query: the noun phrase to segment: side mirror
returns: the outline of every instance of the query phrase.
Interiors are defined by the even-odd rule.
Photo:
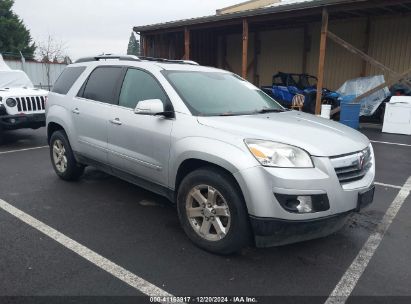
[[[134,111],[135,114],[148,115],[155,115],[160,114],[164,112],[164,107],[163,102],[159,99],[150,99],[146,100],[143,100],[138,102]]]

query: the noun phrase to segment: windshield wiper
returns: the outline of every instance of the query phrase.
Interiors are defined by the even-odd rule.
[[[251,113],[239,113],[231,112],[228,112],[224,113],[218,114],[218,116],[237,116],[244,115],[248,115]]]
[[[285,109],[274,109],[268,108],[264,108],[255,112],[258,113],[262,113],[260,114],[269,113],[277,113],[284,112],[287,110]]]

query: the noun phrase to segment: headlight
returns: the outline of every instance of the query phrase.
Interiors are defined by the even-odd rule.
[[[15,99],[11,98],[8,98],[6,101],[7,106],[11,107],[15,107],[17,103]]]
[[[264,166],[272,167],[295,168],[310,168],[314,167],[310,155],[305,151],[297,147],[280,143],[268,141],[252,139],[246,139],[245,142],[247,146],[250,151],[259,162]]]

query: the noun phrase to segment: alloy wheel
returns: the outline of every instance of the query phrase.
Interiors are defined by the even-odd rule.
[[[231,219],[229,207],[223,195],[216,189],[208,185],[197,185],[191,189],[186,198],[186,214],[193,230],[201,237],[209,241],[218,241],[224,238],[229,231],[231,223]]]
[[[60,173],[64,173],[67,169],[67,159],[65,147],[60,139],[58,139],[54,141],[53,148],[53,160],[56,168]]]

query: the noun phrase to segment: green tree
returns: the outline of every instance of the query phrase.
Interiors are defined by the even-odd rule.
[[[26,27],[21,19],[12,11],[12,7],[14,3],[14,0],[0,0],[0,53],[4,53],[5,57],[6,55],[11,53],[19,56],[19,52],[22,52],[25,57],[29,58],[33,58],[34,53],[36,49],[36,46],[34,42],[32,42],[32,38],[29,31]]]
[[[139,56],[140,54],[140,45],[139,41],[136,38],[133,32],[132,32],[129,40],[127,52],[128,55],[134,55]]]

